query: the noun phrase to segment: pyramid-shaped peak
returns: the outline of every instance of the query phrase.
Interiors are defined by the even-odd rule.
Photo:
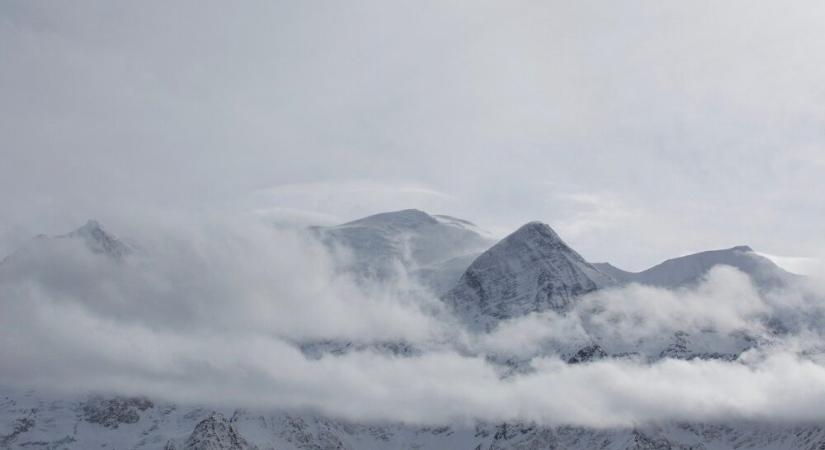
[[[106,232],[101,224],[97,220],[93,219],[88,219],[85,224],[71,232],[67,234],[67,236],[74,237],[80,236],[84,237],[88,237],[98,239],[102,237],[110,237],[108,232]]]
[[[739,245],[741,246],[736,246],[731,248],[730,250],[732,251],[747,252],[753,252],[753,250],[750,246],[744,245]]]
[[[106,231],[98,221],[90,218],[84,225],[65,235],[57,237],[70,238],[79,238],[84,240],[91,250],[100,253],[106,253],[112,256],[120,257],[125,255],[131,253],[132,249],[126,244],[122,242],[115,236]]]
[[[94,231],[103,231],[103,227],[101,225],[97,220],[93,219],[88,219],[86,223],[77,230]]]
[[[566,244],[551,227],[541,222],[529,222],[496,244],[473,261],[456,285],[445,295],[444,300],[460,318],[475,328],[488,329],[499,321],[549,309],[558,312],[565,312],[577,297],[615,283],[611,277],[599,271]]]
[[[542,248],[540,247],[557,248],[568,248],[566,243],[562,239],[549,225],[538,221],[533,221],[522,226],[499,242],[495,247],[504,248],[519,247]]]
[[[505,239],[517,237],[526,237],[535,236],[555,240],[561,240],[558,234],[548,225],[539,221],[531,221],[522,226]]]

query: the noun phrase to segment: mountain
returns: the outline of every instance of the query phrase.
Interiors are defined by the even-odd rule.
[[[120,260],[135,252],[135,247],[121,240],[116,236],[103,228],[96,220],[90,219],[82,226],[68,233],[55,236],[39,235],[35,237],[1,261],[0,265],[5,265],[10,262],[40,255],[48,255],[63,245],[68,244],[79,243],[92,253],[110,258],[114,260]]]
[[[133,248],[119,239],[114,235],[105,230],[96,220],[90,219],[81,227],[69,233],[56,237],[59,239],[75,239],[82,240],[88,247],[93,252],[107,255],[116,258],[121,258],[133,252]]]
[[[157,399],[102,396],[85,397],[18,390],[0,385],[0,449],[65,449],[110,448],[183,450],[302,449],[520,449],[524,448],[582,450],[596,448],[616,450],[649,449],[778,449],[825,448],[825,428],[818,424],[752,423],[741,421],[707,424],[681,422],[598,429],[567,426],[544,427],[529,423],[466,423],[438,426],[420,426],[387,421],[355,423],[305,410],[248,411],[227,405],[221,409],[166,403]],[[429,284],[471,329],[488,332],[500,321],[539,311],[569,312],[579,296],[622,283],[636,282],[669,288],[690,286],[716,264],[732,265],[752,276],[763,287],[794,277],[744,246],[675,258],[640,273],[627,272],[606,263],[593,265],[568,246],[548,225],[531,221],[497,243],[470,222],[452,217],[432,215],[414,209],[379,214],[336,226],[310,229],[325,244],[348,255],[345,269],[371,279],[392,279],[400,270]],[[711,329],[691,332],[675,330],[662,331],[650,339],[621,341],[609,332],[614,322],[600,322],[601,330],[584,319],[580,322],[585,334],[547,342],[534,354],[523,356],[503,354],[474,354],[502,367],[501,378],[536,370],[530,365],[536,356],[558,357],[570,364],[585,364],[605,358],[637,358],[655,362],[663,358],[734,360],[746,349],[763,344],[746,333],[721,334]],[[40,261],[53,262],[49,252],[69,243],[69,251],[81,244],[96,256],[118,261],[136,250],[93,221],[65,235],[36,238],[7,259],[24,258],[30,253]],[[390,354],[398,358],[415,357],[432,350],[401,342],[363,342],[326,341],[295,343],[308,359],[318,359],[358,351]],[[0,271],[0,275],[15,277],[39,265],[18,264],[18,270]],[[477,352],[457,343],[463,352]]]
[[[312,227],[311,231],[330,248],[344,254],[344,268],[362,278],[374,280],[391,280],[402,272],[414,276],[437,293],[442,293],[451,287],[474,258],[494,242],[484,231],[468,221],[444,215],[431,215],[417,209],[409,209],[378,214],[335,226],[327,227]]]
[[[222,411],[205,408],[114,397],[100,399],[68,398],[55,399],[32,392],[0,389],[0,449],[85,449],[100,448],[145,450],[243,450],[247,449],[304,450],[379,450],[383,449],[460,450],[540,449],[557,450],[588,450],[597,448],[609,450],[740,449],[786,450],[795,449],[819,449],[825,447],[825,428],[817,424],[773,424],[738,421],[733,423],[701,424],[687,422],[619,428],[597,429],[567,426],[545,427],[527,423],[483,423],[433,427],[388,423],[355,423],[314,414],[279,411],[262,412],[228,408]]]
[[[782,286],[797,276],[784,270],[767,258],[760,255],[747,246],[738,246],[728,249],[707,251],[671,259],[641,272],[634,273],[622,270],[608,263],[598,263],[593,265],[623,284],[632,282],[664,288],[677,288],[691,285],[697,282],[713,267],[717,265],[725,265],[734,267],[749,275],[757,287],[766,288]]]
[[[171,439],[166,445],[164,450],[204,450],[258,450],[257,446],[251,445],[240,435],[231,422],[220,413],[213,412],[212,414],[198,423],[192,433],[183,443],[179,448]]]
[[[472,328],[489,328],[499,321],[549,309],[559,312],[567,310],[575,297],[615,284],[615,280],[600,271],[567,245],[548,225],[538,222],[530,222],[499,242],[473,261],[461,277],[458,283],[443,297],[449,306]]]

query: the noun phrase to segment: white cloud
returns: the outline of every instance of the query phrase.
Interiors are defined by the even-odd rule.
[[[156,237],[145,245],[146,256],[115,265],[71,240],[20,255],[2,270],[0,314],[0,384],[77,392],[87,390],[144,395],[181,402],[271,408],[303,408],[353,420],[398,421],[432,424],[513,420],[606,427],[666,420],[825,420],[820,406],[825,397],[825,362],[816,356],[800,357],[822,347],[822,297],[804,288],[761,298],[744,275],[730,268],[716,268],[698,288],[673,292],[637,286],[599,292],[583,299],[580,308],[570,315],[536,314],[506,322],[491,334],[478,336],[461,331],[449,317],[422,311],[438,310],[432,299],[418,295],[413,286],[363,287],[336,272],[324,250],[297,234],[273,230],[239,218],[225,223],[191,220],[181,229],[143,231]],[[792,323],[791,333],[745,355],[740,361],[611,359],[576,365],[563,363],[554,349],[574,349],[591,340],[632,343],[681,330],[698,334],[712,329],[721,336],[743,330],[759,333],[769,315]],[[405,358],[368,349],[314,359],[305,357],[292,342],[327,338],[364,342],[406,340],[422,351]],[[530,370],[502,378],[502,368],[486,360],[484,354],[509,355],[529,361]]]
[[[777,256],[759,252],[758,254],[772,260],[775,264],[792,273],[804,275],[819,275],[825,273],[825,262],[819,258],[795,256]]]
[[[13,248],[21,228],[32,233],[59,231],[86,217],[105,218],[112,209],[142,207],[192,211],[235,205],[250,193],[271,186],[305,186],[316,190],[280,192],[280,200],[251,208],[288,208],[348,219],[384,210],[414,207],[466,217],[502,234],[531,219],[569,225],[577,250],[632,268],[642,268],[688,248],[721,248],[743,243],[777,254],[825,255],[820,229],[823,213],[818,193],[822,190],[821,82],[825,67],[814,55],[825,54],[821,25],[825,13],[820,2],[809,0],[782,7],[733,1],[724,5],[617,2],[596,7],[588,2],[520,2],[514,4],[423,1],[412,7],[374,1],[318,7],[298,2],[249,4],[228,12],[211,6],[154,2],[116,8],[82,0],[69,6],[14,0],[3,3],[0,27],[0,131],[7,139],[0,168],[0,250]],[[567,217],[545,182],[603,196],[609,201],[582,205],[580,217]]]
[[[315,224],[329,223],[332,218],[338,223],[377,213],[400,209],[416,208],[430,211],[434,213],[448,211],[456,201],[454,197],[421,184],[405,182],[386,182],[359,180],[342,180],[281,185],[258,190],[249,196],[248,203],[257,210],[288,214],[297,211],[316,220]]]
[[[83,244],[74,240],[52,240],[43,245],[33,245],[16,255],[0,277],[6,292],[7,305],[22,304],[34,309],[45,304],[64,304],[87,308],[93,315],[152,328],[221,332],[232,332],[238,329],[288,338],[376,338],[416,340],[432,334],[434,323],[419,309],[422,303],[433,300],[418,294],[417,303],[403,300],[415,294],[403,292],[404,286],[374,286],[367,292],[348,276],[337,272],[333,260],[321,245],[298,232],[272,229],[254,220],[236,220],[220,223],[212,220],[209,225],[194,220],[178,228],[155,227],[153,238],[141,241],[144,251],[119,264],[113,264],[107,258],[85,251]]]
[[[4,382],[131,391],[190,401],[233,401],[270,407],[305,405],[343,416],[431,421],[520,418],[601,425],[670,418],[752,417],[822,420],[822,364],[794,356],[821,344],[822,296],[802,289],[760,296],[735,271],[717,270],[699,289],[671,293],[636,286],[595,294],[581,306],[601,311],[588,321],[542,313],[507,323],[488,337],[463,336],[457,352],[443,341],[463,331],[420,309],[438,304],[407,285],[363,287],[338,273],[324,250],[287,232],[188,216],[192,211],[243,210],[294,222],[347,220],[371,213],[413,207],[475,219],[502,234],[531,219],[558,223],[583,254],[639,269],[684,250],[747,244],[779,254],[823,257],[822,93],[825,9],[822,2],[609,2],[417,2],[406,6],[371,0],[354,4],[252,3],[230,9],[201,4],[156,2],[113,6],[100,2],[44,3],[11,0],[0,4],[0,159],[0,252],[7,253],[31,234],[60,231],[91,216],[133,227],[150,256],[120,265],[108,263],[69,242],[25,257],[17,268],[0,276],[0,377]],[[533,358],[535,372],[502,381],[497,368],[470,353],[483,350],[533,357],[548,345],[602,329],[624,344],[677,330],[764,333],[764,317],[780,317],[793,333],[771,354],[756,354],[748,365],[715,361],[610,361],[568,367],[549,356]],[[440,350],[405,359],[361,352],[315,361],[305,359],[288,341],[305,338],[404,339]],[[809,261],[777,259],[787,265]]]

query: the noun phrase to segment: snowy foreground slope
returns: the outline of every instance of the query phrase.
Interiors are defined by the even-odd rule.
[[[718,264],[736,266],[765,289],[794,277],[742,247],[676,258],[637,275],[609,266],[589,263],[569,246],[547,225],[531,222],[495,244],[470,222],[445,216],[432,216],[416,209],[376,215],[342,225],[312,230],[328,246],[345,254],[345,269],[367,279],[392,277],[408,272],[441,293],[447,306],[477,337],[474,345],[461,344],[462,353],[483,356],[504,367],[503,376],[532,371],[529,358],[554,354],[573,365],[609,358],[736,360],[743,351],[782,336],[773,322],[754,330],[718,330],[708,328],[694,334],[675,328],[623,341],[609,328],[621,325],[612,316],[603,321],[598,314],[623,298],[610,296],[616,286],[633,283],[676,289],[696,282]],[[355,423],[306,411],[257,410],[187,404],[175,404],[156,399],[99,394],[61,394],[0,386],[0,449],[292,449],[708,449],[825,449],[825,423],[789,424],[731,421],[727,423],[700,424],[685,422],[641,425],[623,428],[542,427],[529,423],[467,423],[429,427],[389,422]],[[26,258],[35,253],[63,251],[65,246],[84,246],[94,254],[117,262],[137,251],[92,220],[81,228],[60,237],[38,237],[0,263],[0,277],[19,277]],[[489,343],[497,330],[525,326],[517,321],[536,317],[558,326],[575,314],[581,315],[576,335],[547,338],[536,351],[515,357]],[[412,358],[422,350],[399,344],[382,343],[371,349],[398,358]],[[313,348],[311,358],[330,357],[358,348],[354,344],[338,342]],[[643,293],[657,292],[644,287],[633,287]]]
[[[825,448],[825,428],[815,425],[779,425],[759,423],[741,423],[721,425],[708,425],[685,423],[657,426],[599,430],[576,427],[540,427],[528,424],[479,424],[472,426],[417,427],[398,424],[359,424],[325,418],[313,414],[293,412],[258,412],[243,410],[185,407],[138,398],[63,398],[56,400],[51,396],[42,397],[35,393],[3,389],[0,395],[0,448],[41,449],[91,449],[95,448],[136,449],[238,450],[247,449],[307,450],[312,449],[490,449],[646,450],[663,449],[761,449],[768,450]]]

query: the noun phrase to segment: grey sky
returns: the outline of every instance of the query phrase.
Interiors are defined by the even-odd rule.
[[[825,98],[825,4],[818,1],[791,2],[591,2],[386,2],[246,2],[241,5],[215,2],[49,2],[2,0],[0,6],[0,248],[4,253],[30,234],[63,232],[94,216],[116,229],[173,212],[257,210],[294,219],[343,220],[383,210],[413,207],[465,217],[501,235],[530,219],[546,221],[586,257],[637,269],[688,251],[745,244],[775,256],[825,256]]]

